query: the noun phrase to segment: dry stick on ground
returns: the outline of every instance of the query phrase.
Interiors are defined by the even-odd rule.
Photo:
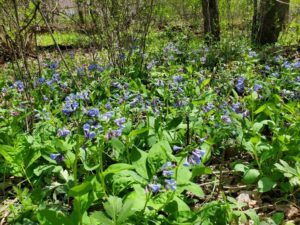
[[[39,6],[38,9],[38,10],[42,17],[42,18],[44,21],[49,31],[51,37],[55,45],[56,46],[62,61],[63,61],[64,64],[75,85],[78,91],[79,90],[80,90],[79,86],[75,78],[71,72],[67,64],[60,48],[55,38],[54,37],[53,33],[47,20],[44,14],[40,8]],[[32,0],[33,4],[37,7],[37,3],[34,2],[34,0]]]

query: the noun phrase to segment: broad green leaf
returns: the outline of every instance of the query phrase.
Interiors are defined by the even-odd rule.
[[[264,125],[270,124],[275,125],[275,123],[271,120],[262,120],[264,121],[254,123],[252,129],[254,132],[258,133]]]
[[[110,142],[113,148],[119,152],[122,152],[125,148],[125,146],[122,141],[121,141],[117,138],[113,137]]]
[[[148,173],[147,164],[147,153],[135,147],[131,150],[131,160],[132,164],[137,172],[143,177],[146,179],[148,179],[150,178]]]
[[[166,129],[169,130],[177,128],[180,123],[182,122],[183,118],[184,117],[180,116],[175,118],[174,118],[169,122],[167,124]]]
[[[145,179],[140,176],[134,171],[128,170],[124,170],[110,176],[110,180],[112,183],[113,194],[115,195],[119,195],[118,194],[126,189],[128,189],[127,190],[131,188],[133,184],[141,184],[145,186],[147,183]]]
[[[100,211],[94,211],[96,212],[92,212],[89,217],[90,217],[90,223],[88,224],[99,225],[114,225],[113,221],[106,216],[104,212]]]
[[[170,213],[175,213],[183,211],[190,211],[190,209],[188,205],[182,200],[179,197],[175,196],[173,200],[173,201],[170,202],[170,203],[166,205],[165,210],[166,211]]]
[[[212,173],[212,169],[208,167],[202,166],[204,165],[200,165],[198,166],[197,166],[193,168],[192,169],[192,178],[197,177],[195,176],[200,176],[206,174],[210,174]]]
[[[259,192],[267,192],[269,191],[276,186],[276,184],[271,178],[267,177],[262,177],[258,182],[258,188]]]
[[[131,131],[128,136],[130,138],[134,137],[141,134],[145,133],[149,131],[149,128],[141,128],[143,129],[135,130]]]
[[[28,168],[30,166],[41,157],[41,154],[39,150],[37,149],[30,149],[30,151],[29,151],[23,155],[25,168]]]
[[[273,214],[272,217],[273,220],[276,224],[277,225],[283,224],[282,223],[284,219],[284,217],[285,217],[283,212],[277,212]]]
[[[103,205],[106,213],[111,217],[115,224],[118,220],[118,216],[122,209],[123,203],[122,204],[122,199],[118,197],[114,196],[109,196],[107,202],[106,201]]]
[[[260,177],[260,172],[256,169],[251,169],[245,172],[247,173],[244,174],[243,181],[247,184],[251,184],[255,183],[258,179],[259,175]]]
[[[192,174],[190,170],[186,167],[181,164],[182,165],[179,165],[177,172],[177,183],[178,185],[182,184],[186,184],[189,183],[191,178],[192,178]]]
[[[233,169],[236,171],[245,173],[245,171],[249,168],[243,164],[239,163],[238,163],[236,164],[235,164]]]
[[[41,165],[34,169],[34,173],[36,176],[40,176],[43,172],[44,173],[47,175],[54,173],[58,173],[63,169],[62,166],[52,165]]]
[[[259,225],[260,219],[259,221],[259,217],[255,211],[256,210],[250,209],[246,211],[245,210],[245,214],[249,217],[250,217],[250,218],[254,223],[254,225]]]
[[[170,155],[172,155],[172,150],[168,142],[166,141],[160,141],[151,147],[148,154],[147,161],[148,165],[151,170],[151,173],[154,174],[159,170],[160,170],[163,165],[169,160],[170,160]]]
[[[105,176],[112,173],[117,173],[124,170],[129,170],[134,169],[134,166],[129,164],[121,163],[116,163],[118,164],[113,164],[108,167],[104,172],[103,175],[104,173],[104,177]]]
[[[251,95],[252,99],[252,100],[256,100],[258,98],[258,94],[255,90],[254,93],[253,91]]]
[[[128,218],[129,217],[135,213],[135,212],[133,207],[135,202],[136,201],[132,200],[129,199],[125,201],[120,212],[119,211],[118,219],[119,220],[117,220],[119,224],[121,224],[125,222]]]
[[[10,152],[12,152],[14,148],[12,146],[4,145],[0,145],[0,153],[4,158],[6,161],[10,162],[14,162],[13,156],[12,158],[9,153]]]
[[[40,224],[47,225],[59,225],[57,224],[64,225],[73,225],[73,223],[69,220],[67,215],[66,215],[62,212],[61,211],[44,209],[45,210],[39,210],[37,213],[37,218],[40,223]]]
[[[205,195],[202,189],[199,185],[192,182],[191,182],[185,186],[185,190],[189,191],[190,192],[194,195],[200,198],[204,197]]]
[[[88,179],[82,183],[78,185],[71,188],[68,193],[71,196],[78,196],[83,195],[89,192],[93,189],[93,183],[96,178],[95,177],[91,177],[93,178]]]
[[[127,196],[125,201],[130,200],[134,201],[134,203],[132,209],[136,211],[139,211],[143,209],[146,203],[146,199],[145,190],[142,186],[138,184],[134,184],[133,187],[134,191],[132,192]]]

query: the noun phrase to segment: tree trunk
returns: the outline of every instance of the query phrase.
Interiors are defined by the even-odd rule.
[[[83,6],[83,2],[81,0],[77,0],[76,3],[78,12],[79,20],[79,21],[81,25],[85,24],[84,11]]]
[[[257,26],[258,20],[258,4],[257,0],[253,0],[253,11],[252,24],[251,39],[254,43],[256,35],[257,34],[258,24]]]
[[[214,41],[219,41],[220,39],[220,31],[219,18],[218,1],[216,0],[202,0],[202,8],[204,20],[204,32],[209,41],[211,40]]]
[[[270,44],[276,42],[282,29],[283,29],[289,13],[289,4],[290,0],[260,0],[260,7],[258,11],[258,19],[257,24],[256,35],[254,35],[254,42],[258,44]]]

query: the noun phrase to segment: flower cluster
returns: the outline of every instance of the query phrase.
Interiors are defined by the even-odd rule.
[[[96,130],[99,129],[100,126],[97,126],[96,124],[96,126],[88,124],[89,123],[85,123],[83,126],[84,134],[86,139],[92,139],[96,137]]]
[[[214,104],[210,103],[208,103],[208,104],[202,107],[202,110],[207,113],[207,112],[211,111],[214,107]]]
[[[162,176],[165,178],[159,182],[157,176],[154,176],[154,183],[149,183],[146,188],[146,190],[149,190],[154,193],[158,193],[161,189],[162,185],[159,183],[163,183],[164,185],[165,190],[170,190],[175,191],[177,187],[176,180],[170,177],[175,173],[171,170],[175,167],[175,165],[168,161],[162,166],[161,170]]]
[[[237,91],[239,94],[243,94],[245,89],[245,85],[244,83],[245,79],[242,75],[241,77],[239,77],[237,81],[236,86],[235,86]]]
[[[104,70],[103,67],[102,67],[99,65],[95,63],[92,64],[91,63],[88,67],[88,70],[91,71],[97,71],[102,72]]]
[[[24,90],[24,83],[22,81],[18,80],[14,82],[16,83],[13,84],[13,87],[17,89],[19,92],[23,92]]]
[[[69,135],[70,134],[70,130],[69,130],[65,127],[62,129],[58,129],[57,131],[57,135],[60,137],[65,137]]]
[[[205,150],[195,149],[195,150],[191,152],[191,153],[186,159],[184,163],[184,166],[197,165],[199,165],[201,162],[201,160],[205,154]]]
[[[180,75],[176,75],[174,76],[173,77],[173,81],[174,83],[178,83],[182,81],[183,79],[184,78]]]
[[[89,100],[89,91],[81,91],[83,92],[75,93],[77,94],[72,93],[66,97],[65,102],[63,106],[62,112],[66,115],[69,115],[76,111],[79,107],[80,105],[78,101],[81,100]]]
[[[94,117],[98,118],[100,114],[99,111],[99,109],[95,108],[90,109],[89,112],[88,110],[86,114],[90,117]]]

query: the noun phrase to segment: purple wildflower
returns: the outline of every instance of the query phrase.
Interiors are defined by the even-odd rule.
[[[165,170],[163,170],[162,173],[164,177],[169,177],[173,175],[175,173],[173,171]]]
[[[105,120],[107,120],[107,121],[111,119],[114,114],[114,111],[110,111],[108,112],[107,112],[101,117]]]
[[[160,87],[164,87],[164,82],[161,80],[156,80],[155,86]]]
[[[228,115],[225,115],[221,116],[221,118],[224,122],[228,124],[231,123],[231,119]]]
[[[167,190],[171,189],[173,191],[177,190],[176,189],[176,181],[173,179],[165,179],[165,189]]]
[[[51,63],[48,65],[51,70],[53,70],[57,69],[59,65],[58,64],[57,62],[52,62],[54,63]]]
[[[208,104],[202,107],[202,110],[207,113],[207,112],[211,111],[214,107],[215,106],[211,103],[208,103]]]
[[[173,151],[175,152],[181,150],[183,148],[176,145],[173,146]]]
[[[257,92],[262,89],[262,85],[258,84],[255,84],[253,89],[255,89],[253,90]]]
[[[56,161],[58,163],[63,161],[64,159],[64,158],[63,154],[59,154],[61,153],[57,154],[51,153],[50,156],[51,159]]]
[[[24,83],[22,81],[19,80],[15,81],[16,82],[12,85],[20,92],[23,92],[24,90]]]
[[[95,108],[91,109],[87,112],[87,114],[90,118],[91,117],[99,117],[99,109]]]
[[[58,129],[57,131],[57,135],[60,137],[65,137],[69,135],[70,134],[70,130],[68,130],[68,129],[64,127],[63,129]]]
[[[106,103],[104,107],[106,107],[104,108],[108,110],[112,109],[112,107],[110,103]]]
[[[173,81],[177,83],[181,82],[183,79],[183,77],[179,75],[175,75],[174,77],[173,75]]]
[[[241,105],[238,101],[237,103],[233,103],[231,107],[231,108],[235,113],[239,113],[240,111],[240,105]]]
[[[92,127],[88,124],[87,123],[83,125],[83,128],[85,136],[87,139],[91,139],[95,138],[96,134],[93,130],[92,132],[91,129]]]
[[[238,78],[236,86],[235,86],[238,93],[241,94],[244,92],[244,84],[245,78],[242,76]]]
[[[148,184],[148,186],[153,193],[156,193],[160,191],[161,185],[162,184]]]
[[[122,127],[123,125],[126,121],[127,120],[123,117],[121,118],[119,118],[114,121],[115,123],[118,127]]]
[[[58,73],[54,73],[52,77],[52,81],[57,82],[59,82],[61,79],[59,74]]]

